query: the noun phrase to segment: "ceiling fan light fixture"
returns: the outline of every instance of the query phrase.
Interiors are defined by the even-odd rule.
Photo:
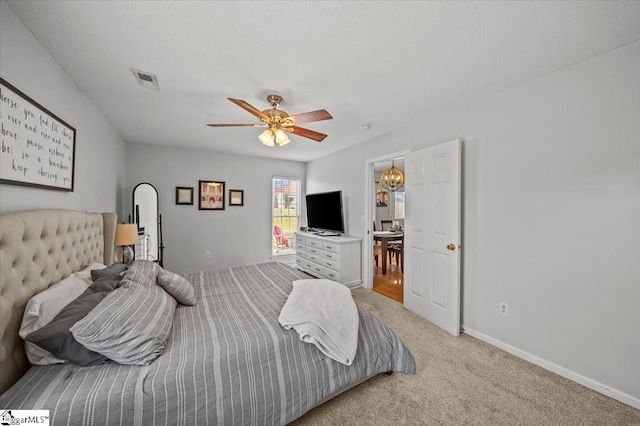
[[[275,139],[279,146],[282,146],[290,142],[289,138],[288,137],[284,131],[280,128],[278,128],[275,132]]]
[[[258,138],[262,143],[262,144],[266,146],[273,147],[274,143],[275,137],[271,129],[267,129],[262,133],[260,134]]]

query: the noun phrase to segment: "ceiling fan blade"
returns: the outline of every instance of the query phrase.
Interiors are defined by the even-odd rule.
[[[244,109],[260,119],[264,119],[269,118],[265,114],[245,101],[239,99],[229,98],[227,99]]]
[[[283,129],[296,135],[304,137],[309,138],[318,142],[323,141],[328,135],[313,131],[308,129],[295,126],[291,126],[289,127],[282,127]]]
[[[207,126],[212,127],[231,127],[246,126],[259,127],[263,127],[267,125],[264,123],[258,123],[256,124],[207,124]]]
[[[319,110],[303,113],[298,114],[287,117],[292,120],[294,124],[313,122],[331,119],[333,118],[330,113],[323,109]]]

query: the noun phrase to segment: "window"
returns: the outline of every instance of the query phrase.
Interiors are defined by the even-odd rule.
[[[395,204],[395,219],[404,219],[405,217],[405,192],[395,192],[394,194],[395,200],[394,198]]]
[[[272,228],[272,255],[295,254],[295,233],[298,228],[300,216],[300,193],[301,183],[300,179],[292,178],[273,177],[272,182],[272,209],[273,213]]]

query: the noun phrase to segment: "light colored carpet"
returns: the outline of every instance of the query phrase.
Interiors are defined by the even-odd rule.
[[[369,290],[357,289],[353,291],[354,299],[392,329],[410,349],[417,363],[417,375],[406,375],[395,373],[391,376],[379,375],[318,407],[293,423],[295,425],[420,425],[640,425],[640,411],[598,393],[465,334],[456,338],[406,309],[399,303]]]

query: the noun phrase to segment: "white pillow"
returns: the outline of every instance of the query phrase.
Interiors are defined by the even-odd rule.
[[[27,303],[19,332],[19,336],[24,339],[28,334],[41,328],[51,322],[60,311],[67,305],[78,297],[90,286],[90,282],[78,277],[75,273],[54,284],[49,288],[34,296]],[[25,347],[28,359],[34,365],[47,365],[67,362],[57,358],[47,351],[30,342],[26,342]]]

